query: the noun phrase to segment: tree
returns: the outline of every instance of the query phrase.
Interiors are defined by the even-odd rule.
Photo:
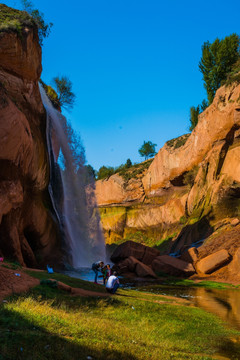
[[[217,38],[212,44],[208,41],[203,44],[202,49],[202,57],[199,63],[199,68],[202,74],[203,74],[204,86],[207,92],[208,100],[209,104],[211,104],[214,98],[216,91],[221,85],[222,81],[226,79],[229,72],[232,70],[233,66],[239,58],[240,54],[239,51],[240,39],[237,34],[232,34],[228,36],[221,40]]]
[[[69,109],[73,107],[75,100],[76,96],[75,95],[72,91],[72,82],[65,76],[61,76],[63,77],[55,77],[53,80],[53,82],[56,88],[56,91],[58,95],[58,100],[60,107],[65,107],[63,108]]]
[[[132,165],[132,161],[129,159],[127,159],[126,164],[125,163],[126,168],[130,168]]]
[[[141,157],[145,157],[145,160],[149,158],[149,157],[153,157],[156,153],[155,148],[157,144],[154,144],[150,141],[145,142],[145,140],[143,144],[138,151]]]
[[[98,180],[110,177],[112,175],[115,173],[115,169],[113,167],[109,167],[104,166],[100,167],[98,172],[97,174],[97,178]]]
[[[198,122],[198,118],[199,114],[205,110],[208,106],[208,102],[204,99],[201,104],[196,107],[192,106],[190,109],[190,124],[189,130],[192,131],[196,126]]]
[[[189,129],[191,131],[195,128],[198,122],[198,117],[200,112],[200,108],[199,105],[196,107],[192,106],[190,109],[190,121],[191,125]]]
[[[29,14],[34,20],[38,28],[39,42],[42,47],[43,43],[43,39],[49,36],[53,23],[46,23],[44,19],[44,14],[40,12],[39,11],[39,10],[33,8],[33,4],[31,1],[27,0],[21,0],[22,4],[24,10],[29,13]]]

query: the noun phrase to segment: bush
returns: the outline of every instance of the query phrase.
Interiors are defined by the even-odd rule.
[[[149,167],[153,160],[154,159],[150,159],[142,163],[136,164],[130,166],[130,161],[132,165],[132,163],[130,159],[128,159],[125,164],[121,164],[120,166],[116,167],[115,168],[111,167],[102,166],[97,173],[97,180],[108,178],[112,175],[117,173],[127,181],[131,179],[132,178],[136,178],[142,174]]]
[[[172,147],[175,149],[176,149],[184,145],[189,137],[191,135],[189,134],[185,134],[181,136],[170,140],[166,142],[167,146]]]
[[[97,173],[97,180],[99,180],[103,179],[108,178],[115,173],[115,171],[113,167],[109,167],[104,166],[100,167],[98,172]]]
[[[221,83],[224,85],[229,86],[231,86],[233,84],[240,84],[240,59],[238,59],[238,60],[233,67],[232,71],[227,75],[227,79]]]
[[[34,27],[36,25],[34,21],[30,15],[26,12],[21,11],[10,8],[3,4],[0,4],[0,32],[4,32],[13,31],[19,33],[21,33],[23,28],[26,26]]]
[[[29,0],[21,0],[24,10],[32,17],[34,21],[38,28],[39,42],[42,47],[43,43],[43,39],[49,36],[51,29],[51,27],[54,25],[51,23],[46,23],[44,19],[44,14],[39,11],[38,9],[34,9],[33,7],[33,3]]]

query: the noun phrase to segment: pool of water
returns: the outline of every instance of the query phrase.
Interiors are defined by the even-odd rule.
[[[161,283],[157,283],[156,280],[150,280],[146,282],[134,280],[130,281],[120,277],[121,288],[127,288],[144,291],[161,295],[166,295],[186,299],[193,305],[215,314],[230,325],[240,330],[240,291],[235,289],[209,289],[202,287],[193,287],[171,286],[162,285]],[[65,271],[64,273],[69,276],[82,279],[87,281],[94,282],[94,272],[89,268],[81,268],[73,271]],[[103,279],[99,276],[98,281],[99,284],[103,284]]]
[[[95,276],[95,274],[91,268],[80,268],[78,269],[64,271],[64,274],[74,278],[78,278],[86,281],[93,282],[94,282]],[[102,279],[100,272],[98,278],[98,283],[103,285],[103,277]]]
[[[130,288],[134,289],[148,292],[161,295],[173,296],[174,297],[187,299],[191,304],[195,306],[203,309],[216,315],[233,327],[240,330],[240,291],[236,289],[210,289],[202,287],[193,287],[173,286],[169,286],[151,283],[143,284],[131,282],[130,284]],[[127,286],[127,282],[125,286]]]

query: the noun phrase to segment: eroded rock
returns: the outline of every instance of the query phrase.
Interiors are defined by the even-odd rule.
[[[182,260],[166,255],[161,255],[163,256],[159,256],[152,262],[152,267],[155,272],[155,273],[162,272],[170,275],[177,276],[188,277],[194,274],[195,272],[194,268],[193,268],[192,264],[186,262]]]
[[[157,278],[156,274],[155,274],[151,268],[152,267],[147,266],[147,265],[140,262],[139,261],[136,265],[135,272],[138,277],[150,277]]]
[[[228,252],[227,250],[222,249],[200,260],[196,265],[196,269],[198,273],[208,274],[212,273],[218,269],[225,265],[231,260],[231,256]]]

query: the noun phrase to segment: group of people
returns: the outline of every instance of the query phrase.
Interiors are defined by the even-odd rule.
[[[97,285],[98,272],[102,273],[103,281],[107,291],[113,294],[115,293],[119,286],[119,280],[115,271],[113,273],[109,264],[104,265],[104,263],[103,261],[99,261],[92,264],[92,270],[94,271],[95,275],[95,281],[94,281]]]

